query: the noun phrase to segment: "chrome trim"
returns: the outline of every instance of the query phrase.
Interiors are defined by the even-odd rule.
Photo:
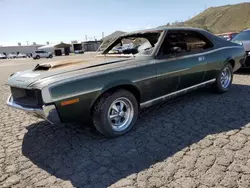
[[[190,87],[174,92],[157,98],[150,100],[140,104],[140,108],[142,108],[140,109],[148,107],[161,101],[164,101],[172,98],[185,93],[189,92],[189,91],[197,89],[208,84],[214,83],[216,80],[217,79],[214,79],[207,81]]]
[[[41,92],[42,98],[44,103],[49,103],[53,102],[50,94],[49,86],[44,87],[42,90],[41,88]]]
[[[7,105],[13,108],[24,111],[28,113],[30,113],[36,116],[44,119],[50,123],[52,124],[56,124],[61,122],[57,111],[55,105],[43,105],[43,107],[42,108],[38,108],[24,107],[14,102],[12,95],[10,95],[7,100]]]
[[[182,69],[175,71],[169,72],[161,74],[158,74],[157,77],[159,77],[173,74],[178,73],[189,70],[191,68],[184,68],[186,69]]]

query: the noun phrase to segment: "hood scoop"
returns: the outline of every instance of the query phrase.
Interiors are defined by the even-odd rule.
[[[124,59],[117,59],[109,61],[108,61],[104,59],[102,61],[96,62],[91,62],[91,60],[77,60],[71,61],[73,60],[68,61],[64,61],[50,62],[41,64],[37,64],[33,71],[45,71],[54,70],[58,68],[70,67],[74,67],[72,66],[80,64],[82,63],[86,65],[78,69],[84,69],[96,67],[112,64],[127,60],[129,60],[126,58]]]
[[[87,62],[83,60],[76,60],[74,61],[60,61],[45,63],[41,64],[37,64],[35,68],[34,67],[33,71],[47,71],[53,69],[59,68],[61,67],[72,66],[77,64]]]

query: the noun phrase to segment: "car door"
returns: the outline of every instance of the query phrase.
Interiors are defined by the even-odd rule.
[[[198,53],[190,47],[189,43],[187,43],[183,37],[185,35],[187,36],[184,30],[179,31],[178,30],[168,31],[168,32],[163,42],[159,52],[156,58],[157,70],[157,81],[159,89],[159,94],[160,96],[175,92],[175,91],[187,88],[202,82],[206,71],[206,59],[203,53]]]
[[[45,51],[41,51],[41,57],[44,58],[46,57],[46,52]]]

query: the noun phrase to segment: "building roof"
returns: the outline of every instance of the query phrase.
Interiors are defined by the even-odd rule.
[[[42,46],[37,49],[42,49],[57,48],[64,48],[73,46],[70,44],[67,44],[62,42],[60,43],[56,43],[43,46]]]

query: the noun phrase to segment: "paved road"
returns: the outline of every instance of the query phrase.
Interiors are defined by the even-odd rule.
[[[0,187],[95,187],[124,187],[128,188],[139,187],[143,188],[152,187],[200,188],[215,187],[240,187],[244,188],[250,187],[250,92],[250,71],[235,75],[234,84],[230,92],[223,95],[217,95],[210,92],[206,89],[201,90],[169,102],[143,111],[135,129],[130,133],[122,137],[110,140],[103,137],[90,127],[77,124],[72,124],[52,126],[43,121],[19,111],[11,109],[4,104],[9,92],[8,87],[4,85],[9,74],[16,71],[26,69],[35,65],[31,62],[20,64],[4,63],[0,67],[0,178]]]

